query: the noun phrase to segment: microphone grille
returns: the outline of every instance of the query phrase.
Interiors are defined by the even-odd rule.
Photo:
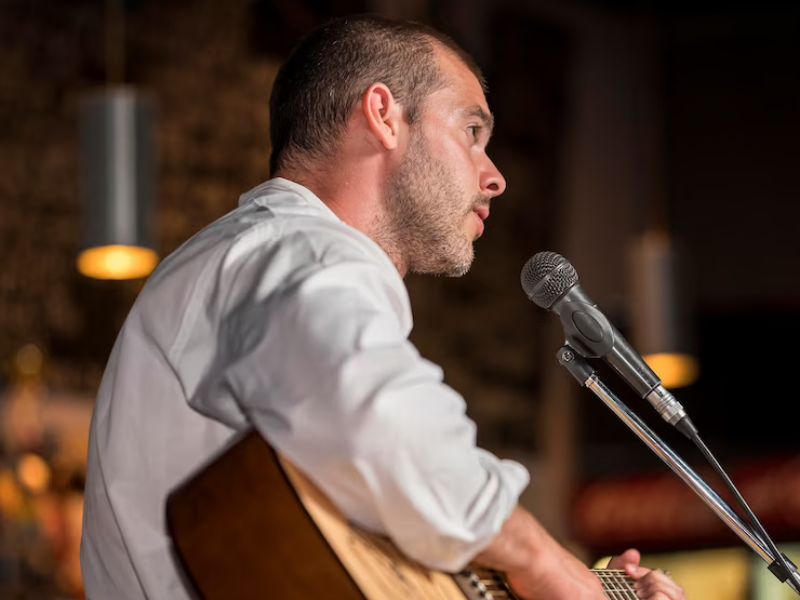
[[[575,269],[568,260],[554,252],[544,251],[536,254],[526,262],[522,269],[520,277],[523,290],[532,302],[543,308],[548,309],[570,288],[578,282],[578,276]]]

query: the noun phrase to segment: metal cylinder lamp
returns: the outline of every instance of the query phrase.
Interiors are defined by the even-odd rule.
[[[152,103],[129,87],[116,86],[84,96],[80,108],[81,165],[84,201],[84,245],[77,259],[78,270],[86,276],[101,279],[134,279],[148,276],[158,263],[158,255],[154,249],[152,237],[152,209],[154,193],[154,165],[152,132],[153,112]]]
[[[633,329],[636,346],[648,364],[659,377],[666,388],[677,388],[692,384],[699,377],[699,366],[694,352],[693,327],[691,321],[685,275],[680,255],[669,235],[665,231],[650,230],[636,240],[632,249],[632,311]]]

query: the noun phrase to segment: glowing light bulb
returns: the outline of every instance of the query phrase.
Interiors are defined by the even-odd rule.
[[[645,361],[661,380],[663,384],[666,388],[675,388],[684,387],[690,385],[696,381],[699,375],[699,366],[696,358],[688,354],[674,353],[657,353],[644,356]]]
[[[44,459],[34,453],[29,453],[22,456],[17,463],[17,475],[21,483],[31,492],[37,494],[46,490],[49,485],[51,474],[51,469]]]
[[[82,274],[96,279],[117,280],[133,279],[146,277],[154,270],[158,263],[158,256],[153,249],[135,246],[111,245],[86,249],[79,256],[77,261],[78,269]]]

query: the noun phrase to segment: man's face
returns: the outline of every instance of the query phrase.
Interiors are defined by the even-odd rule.
[[[492,122],[481,86],[471,71],[449,52],[438,50],[439,66],[448,83],[425,99],[418,121],[410,127],[409,139],[403,158],[388,183],[388,217],[409,271],[460,276],[467,272],[474,258],[473,242],[483,233],[484,221],[488,217],[490,200],[505,190],[505,180],[485,153],[491,132]]]

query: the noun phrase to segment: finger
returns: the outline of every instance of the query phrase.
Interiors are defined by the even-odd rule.
[[[655,592],[646,594],[637,592],[637,597],[641,600],[687,600],[682,590],[672,590],[668,592],[659,590]]]
[[[610,561],[607,567],[609,569],[625,569],[626,565],[631,565],[638,566],[641,559],[640,553],[635,549],[632,548],[627,550],[620,555],[613,557]]]
[[[685,600],[685,596],[683,590],[678,587],[673,587],[675,588],[663,589],[664,588],[643,590],[635,589],[637,598],[644,600]]]
[[[678,584],[671,579],[661,570],[653,570],[635,584],[635,590],[640,598],[649,600],[659,598],[662,594],[665,600],[682,600],[685,598],[683,590]]]
[[[631,577],[635,582],[647,576],[652,570],[648,568],[633,564],[627,564],[624,566],[624,570],[629,577]]]
[[[674,598],[668,595],[661,592],[657,592],[652,594],[644,595],[637,594],[637,597],[641,600],[679,600],[678,598]]]

